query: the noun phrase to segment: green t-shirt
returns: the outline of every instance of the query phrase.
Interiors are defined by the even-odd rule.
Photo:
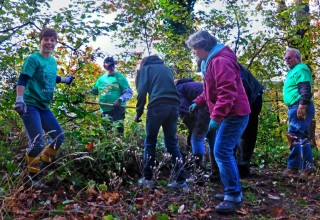
[[[102,103],[112,104],[122,95],[124,90],[130,87],[128,82],[125,76],[115,71],[113,75],[109,75],[105,73],[101,76],[98,79],[95,83],[92,89],[93,94],[98,95],[99,95],[99,102]],[[113,107],[105,106],[100,106],[101,113],[102,112],[104,112],[109,111],[113,109]]]
[[[310,86],[312,87],[312,74],[310,69],[306,64],[300,63],[293,68],[289,71],[287,75],[284,83],[283,92],[283,97],[284,103],[288,106],[295,104],[300,100],[301,96],[298,91],[298,83],[303,82],[310,82]]]
[[[37,107],[41,109],[45,109],[49,108],[49,105],[52,100],[56,84],[57,68],[57,64],[55,59],[51,56],[47,58],[42,57],[38,51],[27,58],[24,63],[20,74],[27,74],[30,78],[24,91],[23,97],[26,104]]]

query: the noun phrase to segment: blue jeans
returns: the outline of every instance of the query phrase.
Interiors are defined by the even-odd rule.
[[[48,133],[52,141],[50,147],[54,149],[58,149],[64,141],[64,135],[62,130],[58,122],[53,114],[50,109],[42,110],[32,106],[27,105],[27,113],[22,116],[21,118],[24,124],[29,140],[29,145],[27,149],[27,154],[31,157],[35,157],[39,155],[42,151],[44,147],[45,143],[44,139],[44,135]]]
[[[160,105],[149,107],[148,109],[146,121],[146,133],[144,153],[144,167],[143,171],[145,179],[149,180],[152,179],[153,173],[152,169],[155,165],[156,146],[158,134],[161,126],[162,126],[164,134],[164,142],[168,152],[172,156],[171,161],[174,167],[175,174],[177,177],[177,182],[185,182],[185,175],[182,164],[182,158],[178,144],[176,135],[177,129],[178,112],[179,106],[175,105],[159,104]]]
[[[306,112],[306,119],[299,119],[297,116],[297,111],[299,104],[294,105],[289,107],[288,112],[289,126],[288,133],[296,137],[293,144],[290,148],[290,152],[288,158],[288,165],[287,163],[288,168],[293,168],[304,169],[313,168],[313,158],[312,151],[309,139],[309,130],[311,122],[314,117],[315,111],[314,104],[310,103],[307,107]]]
[[[217,164],[219,168],[221,180],[224,185],[224,200],[237,202],[241,202],[242,196],[241,187],[237,165],[234,155],[234,150],[237,143],[248,123],[249,115],[243,116],[228,117],[223,120],[220,125],[216,132],[215,144],[214,139],[215,135],[212,135],[209,142],[214,143],[214,156]]]
[[[194,121],[191,133],[191,137],[192,153],[195,155],[201,155],[205,154],[205,146],[204,144],[207,133],[209,123],[210,119],[210,115],[209,111],[207,107],[203,107],[201,108],[196,110],[193,114],[195,114]]]
[[[192,133],[191,137],[192,153],[194,155],[204,155],[205,153],[205,146],[204,144],[205,140],[205,136],[201,137],[200,137],[197,135],[193,133]]]

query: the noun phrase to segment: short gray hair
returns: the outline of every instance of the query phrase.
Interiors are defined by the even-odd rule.
[[[285,54],[288,52],[293,51],[296,57],[299,61],[300,62],[302,62],[302,59],[301,54],[299,50],[295,48],[287,48],[285,52]]]
[[[189,38],[186,43],[187,44],[189,48],[195,49],[196,48],[203,49],[207,51],[210,51],[213,47],[217,45],[217,39],[213,36],[207,31],[203,30],[196,32],[189,36]]]

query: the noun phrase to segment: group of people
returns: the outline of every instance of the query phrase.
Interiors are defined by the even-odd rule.
[[[201,70],[203,82],[195,82],[191,79],[179,79],[175,84],[173,73],[158,56],[152,55],[142,59],[135,81],[137,92],[137,99],[135,121],[140,123],[147,101],[146,128],[146,135],[144,144],[143,171],[143,177],[138,181],[141,185],[152,188],[156,182],[153,171],[155,164],[157,137],[161,126],[164,134],[164,142],[174,168],[175,180],[168,184],[169,188],[179,190],[189,190],[182,156],[179,148],[176,134],[179,115],[189,130],[189,139],[196,162],[200,168],[205,152],[205,138],[209,145],[212,168],[215,166],[219,171],[220,178],[224,186],[224,193],[214,196],[222,202],[214,208],[217,212],[230,213],[241,207],[243,199],[240,177],[250,175],[250,163],[256,141],[258,121],[258,117],[262,104],[263,87],[243,66],[238,63],[235,53],[227,46],[218,42],[216,38],[206,31],[198,31],[190,36],[186,43],[201,61]],[[19,114],[23,122],[29,138],[29,145],[27,149],[27,161],[29,174],[34,185],[40,183],[41,171],[53,161],[58,149],[64,141],[64,134],[59,124],[49,108],[49,104],[52,100],[56,83],[72,84],[73,76],[61,77],[57,75],[57,63],[51,54],[57,43],[58,36],[55,30],[48,28],[44,28],[39,35],[40,45],[40,51],[33,54],[26,59],[22,68],[17,85],[17,96],[14,108]],[[298,50],[289,48],[285,54],[285,61],[290,69],[286,78],[283,91],[284,103],[288,106],[289,130],[287,135],[290,145],[290,153],[288,159],[287,172],[313,171],[313,158],[310,143],[308,137],[308,131],[311,121],[314,116],[314,107],[312,99],[312,81],[311,70],[301,62],[301,55]],[[110,105],[100,105],[102,117],[108,117],[111,122],[122,121],[125,116],[124,104],[132,97],[132,91],[126,78],[121,74],[115,71],[115,60],[111,57],[107,57],[104,61],[104,67],[106,71],[96,82],[90,92],[95,95],[99,95],[99,103],[110,103]],[[44,141],[44,131],[50,135],[52,142],[46,147]],[[118,127],[118,133],[123,134],[123,124]]]

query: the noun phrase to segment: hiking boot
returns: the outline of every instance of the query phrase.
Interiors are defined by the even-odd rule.
[[[299,175],[299,169],[295,168],[286,168],[283,172],[283,176],[288,176],[286,177],[295,176]]]
[[[153,183],[152,180],[146,180],[144,177],[138,180],[138,184],[139,186],[143,186],[150,189],[153,187]]]
[[[224,194],[221,194],[219,193],[215,195],[215,197],[217,200],[224,201]]]
[[[182,190],[187,192],[189,191],[189,187],[187,183],[185,182],[183,182],[179,183],[175,181],[167,185],[169,189],[176,190]]]
[[[222,202],[218,205],[215,207],[215,211],[218,213],[234,213],[237,209],[241,208],[242,204],[242,202],[225,201]]]

